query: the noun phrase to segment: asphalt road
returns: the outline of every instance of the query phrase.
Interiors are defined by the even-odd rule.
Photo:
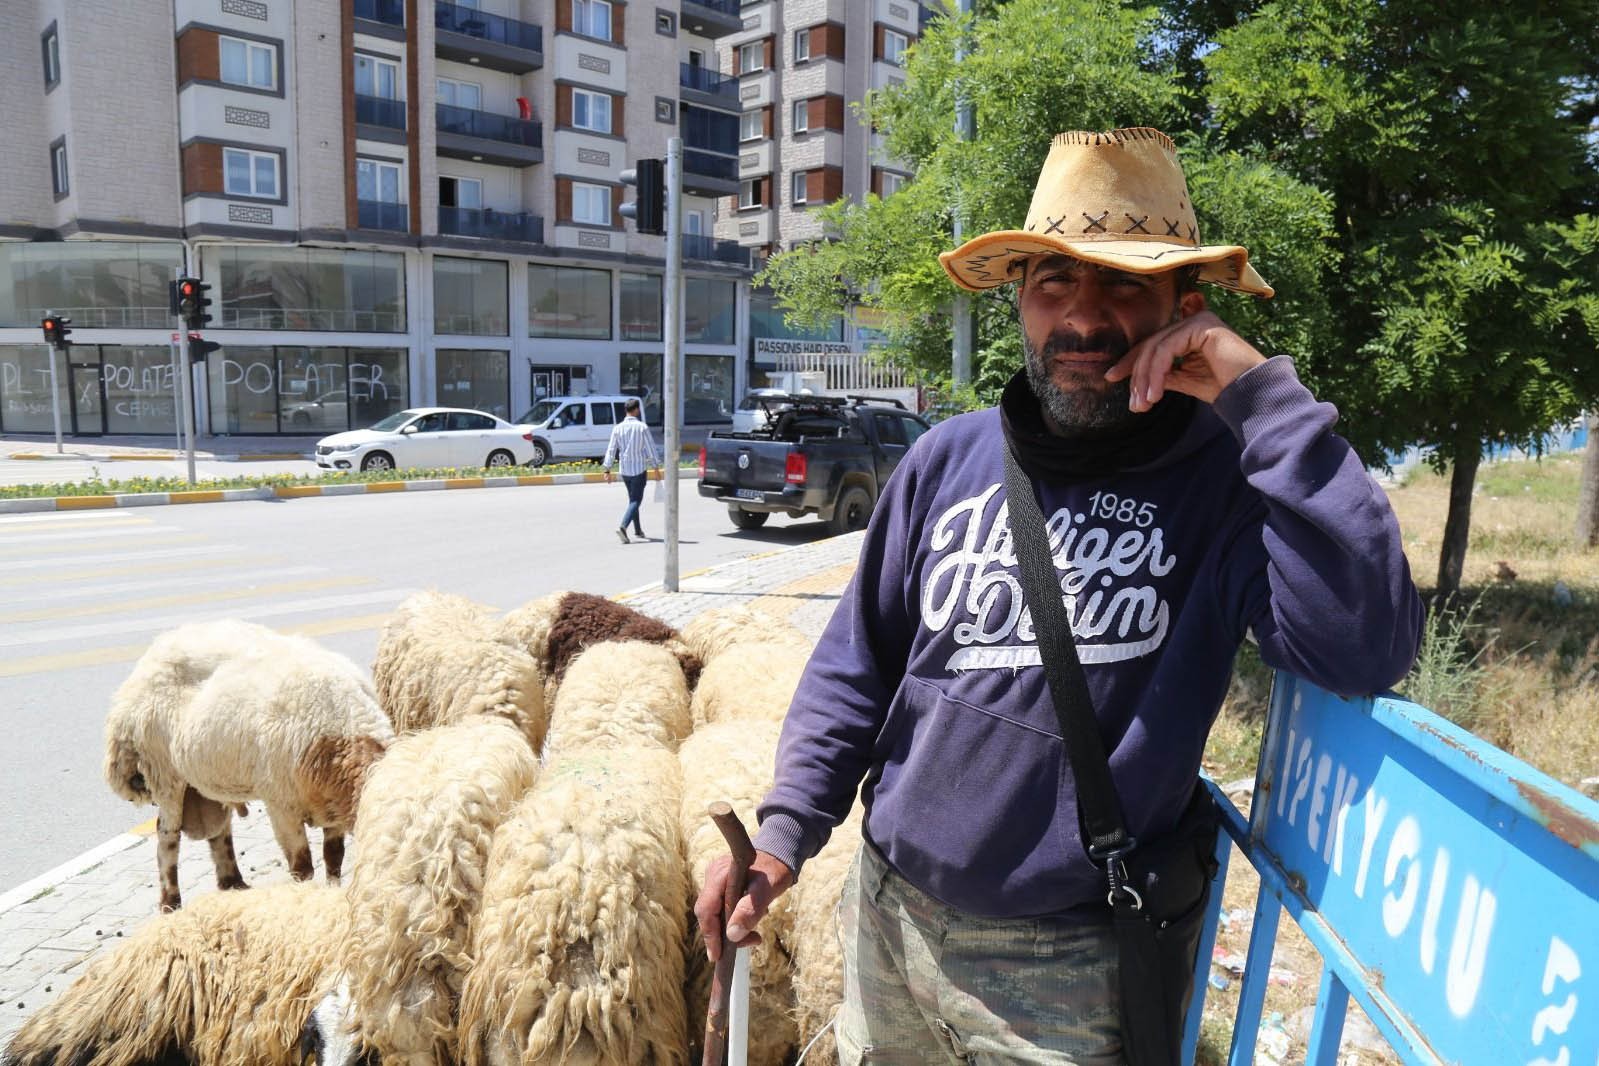
[[[103,719],[112,694],[155,633],[189,621],[235,616],[311,636],[369,666],[384,615],[413,590],[434,587],[507,609],[560,587],[610,594],[661,580],[665,546],[659,541],[621,545],[613,532],[625,500],[620,485],[576,485],[266,501],[0,516],[0,810],[0,891],[15,886],[150,818],[154,808],[131,806],[112,794],[101,776]],[[827,535],[820,521],[775,518],[760,532],[735,532],[720,505],[699,498],[688,478],[682,482],[681,573]],[[646,497],[645,532],[660,538],[665,508]]]

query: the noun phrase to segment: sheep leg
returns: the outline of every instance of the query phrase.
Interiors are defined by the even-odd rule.
[[[343,832],[328,828],[324,828],[322,836],[322,847],[325,870],[325,878],[328,884],[335,885],[340,884],[345,848],[345,838]]]
[[[181,815],[164,807],[159,810],[157,821],[157,851],[158,877],[160,885],[160,912],[165,913],[181,909],[181,897],[178,878],[178,863],[182,824]]]
[[[248,887],[238,866],[230,826],[209,840],[219,890],[233,890],[244,889]]]
[[[297,817],[269,808],[268,813],[274,835],[288,862],[292,879],[296,881],[310,880],[314,875],[313,863],[304,823]]]

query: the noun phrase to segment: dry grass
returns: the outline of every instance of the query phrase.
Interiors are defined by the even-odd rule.
[[[1400,522],[1412,571],[1430,604],[1435,647],[1400,690],[1418,697],[1430,693],[1429,705],[1461,726],[1570,786],[1599,775],[1599,551],[1581,551],[1572,537],[1582,456],[1564,455],[1542,460],[1485,465],[1479,473],[1461,595],[1450,605],[1431,604],[1448,498],[1448,479],[1422,470],[1388,493]],[[1271,677],[1252,647],[1241,650],[1232,685],[1207,746],[1205,768],[1219,782],[1253,777],[1263,729]],[[1283,1064],[1304,1062],[1304,1035],[1291,1022],[1316,1000],[1321,958],[1285,911],[1272,965],[1292,977],[1269,985],[1264,1016],[1278,1015],[1295,1038]],[[1217,933],[1218,953],[1246,953],[1259,878],[1235,848],[1224,895],[1224,910],[1248,916]],[[1239,985],[1235,979],[1226,990],[1209,990],[1197,1062],[1204,1066],[1226,1062]],[[1340,1066],[1398,1066],[1396,1053],[1345,1050]]]

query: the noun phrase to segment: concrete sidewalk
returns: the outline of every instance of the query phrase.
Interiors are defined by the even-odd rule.
[[[107,825],[107,843],[68,863],[0,895],[0,1049],[31,1014],[60,994],[100,952],[113,948],[155,913],[157,899],[154,818],[135,828],[117,834],[118,826]],[[814,640],[819,636],[854,570],[863,534],[853,534],[743,559],[683,576],[679,593],[666,593],[656,584],[618,596],[630,606],[678,626],[711,607],[746,605],[791,622]],[[288,873],[262,807],[257,802],[248,817],[233,823],[240,868],[253,886],[287,881]],[[208,848],[187,840],[181,849],[180,886],[187,901],[216,890]],[[152,810],[129,808],[129,823]],[[322,877],[320,854],[313,831],[313,851]],[[27,801],[46,803],[49,797],[35,796]]]

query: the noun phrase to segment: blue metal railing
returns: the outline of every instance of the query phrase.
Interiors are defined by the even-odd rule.
[[[357,123],[404,130],[406,126],[406,101],[360,94],[355,94],[355,115]]]
[[[367,200],[358,200],[358,221],[360,228],[388,230],[404,232],[409,229],[409,209],[408,204]]]
[[[720,155],[708,152],[684,149],[684,166],[686,171],[700,176],[733,180],[737,179],[738,162],[736,157]]]
[[[472,237],[523,241],[535,243],[544,243],[544,225],[542,217],[528,213],[513,213],[488,209],[480,209],[440,206],[439,211],[439,229],[441,233]]]
[[[728,263],[748,268],[750,262],[749,249],[733,241],[716,239],[706,235],[682,234],[682,253],[685,258],[704,261]]]
[[[739,119],[737,115],[695,106],[685,103],[680,108],[680,132],[686,148],[706,150],[731,155],[737,155],[739,140]]]
[[[354,0],[354,17],[395,26],[404,26],[404,0]]]
[[[741,9],[741,0],[691,0],[700,6],[728,15],[738,16]]]
[[[437,127],[440,131],[522,145],[527,147],[542,148],[542,128],[540,123],[446,104],[437,104]]]
[[[445,0],[435,0],[435,29],[542,53],[542,27],[537,25],[456,5]]]
[[[725,75],[713,69],[682,62],[680,66],[680,86],[692,89],[709,94],[726,97],[730,101],[738,101],[738,77]]]

